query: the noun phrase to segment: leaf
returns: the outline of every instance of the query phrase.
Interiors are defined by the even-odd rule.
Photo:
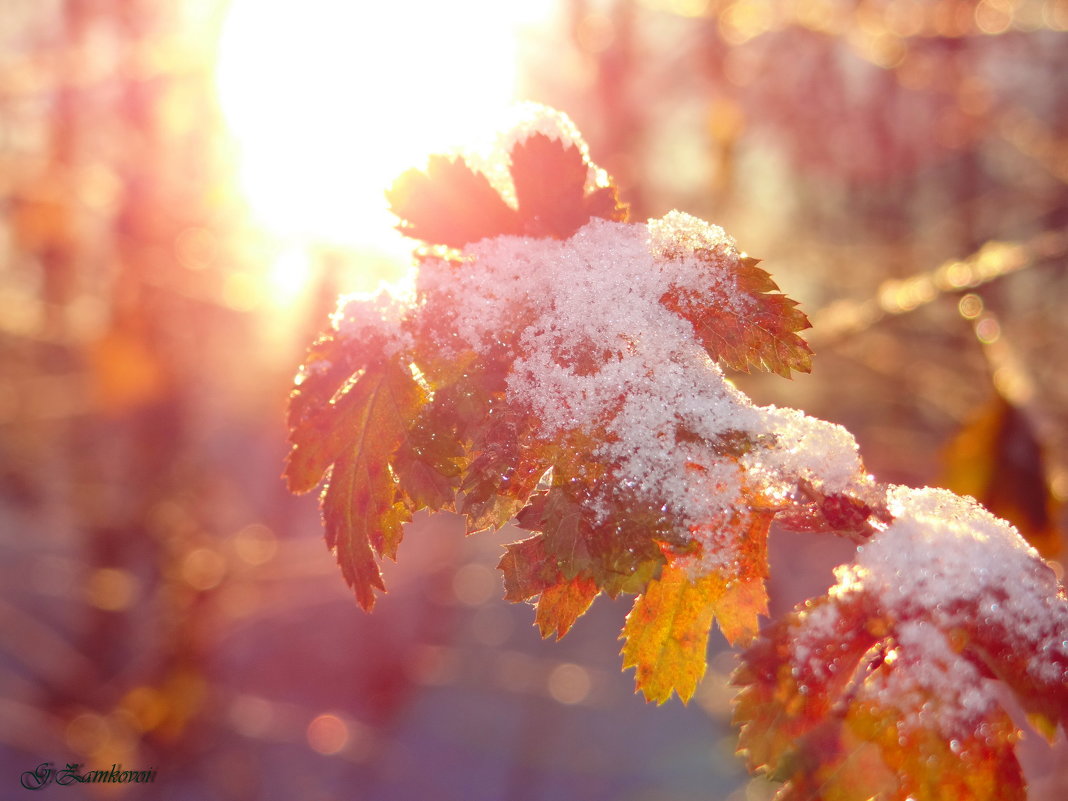
[[[952,740],[933,729],[904,730],[899,723],[900,711],[892,707],[859,707],[851,719],[852,726],[867,740],[876,744],[883,761],[897,780],[897,796],[922,801],[1025,801],[1026,793],[1022,772],[1012,746],[1018,737],[1015,727],[1004,710],[996,710],[975,723],[973,732]],[[928,701],[933,712],[939,708],[940,701],[937,697]]]
[[[826,494],[803,481],[798,488],[799,501],[792,506],[777,510],[775,520],[780,526],[793,531],[819,533],[836,533],[862,542],[870,538],[876,531],[876,525],[887,523],[891,520],[884,503],[872,505],[875,500],[870,498],[862,499],[849,494],[835,493]]]
[[[459,248],[487,237],[519,233],[515,210],[507,205],[483,174],[473,171],[463,159],[432,155],[425,172],[413,168],[403,173],[386,193],[392,211],[401,221],[397,228],[407,236],[422,240],[430,244]]]
[[[413,501],[413,511],[428,509],[435,511],[451,508],[461,469],[453,462],[432,461],[405,447],[399,454],[395,467],[397,477],[400,485]]]
[[[732,682],[741,688],[735,702],[735,722],[741,725],[740,747],[752,769],[761,769],[786,784],[779,797],[788,801],[823,798],[860,801],[878,797],[898,801],[991,801],[1024,799],[1022,777],[1013,749],[1018,733],[1005,712],[993,702],[977,701],[979,674],[961,660],[975,664],[974,644],[964,630],[945,631],[946,645],[940,645],[938,627],[927,620],[899,621],[886,616],[876,597],[858,589],[810,601],[773,625],[744,654]]]
[[[467,516],[467,529],[469,534],[488,528],[500,528],[526,505],[541,478],[549,467],[552,449],[532,436],[533,421],[490,402],[480,420],[470,427],[470,452],[473,458],[463,477],[461,488],[465,494],[460,511]]]
[[[586,196],[586,208],[590,218],[597,217],[612,221],[625,222],[629,217],[629,205],[620,200],[617,187],[613,184],[598,188]]]
[[[460,482],[463,459],[463,447],[446,427],[435,429],[423,418],[410,430],[392,460],[392,464],[401,490],[411,498],[414,512],[426,508],[434,511],[452,508],[454,498]]]
[[[591,556],[587,541],[587,534],[590,529],[587,510],[559,487],[554,487],[547,492],[539,493],[529,505],[522,510],[517,518],[517,523],[520,527],[543,532],[544,547],[561,567],[566,578],[573,578],[591,567]]]
[[[557,562],[564,578],[571,579],[583,574],[592,577],[598,588],[614,599],[622,592],[640,593],[664,563],[663,541],[671,536],[663,527],[663,518],[650,515],[649,510],[638,505],[615,508],[607,520],[599,522],[590,507],[571,495],[572,488],[565,489],[564,485],[572,484],[561,471],[554,474],[554,486],[531,496],[530,502],[517,514],[516,525],[529,530],[543,532],[543,541],[547,554]]]
[[[522,500],[513,499],[496,494],[491,494],[484,498],[478,499],[471,496],[465,496],[459,511],[466,517],[466,534],[470,535],[487,530],[496,531],[508,524],[522,508],[524,504]]]
[[[808,373],[811,369],[811,351],[807,344],[796,332],[809,328],[810,323],[795,301],[777,292],[778,288],[767,272],[756,266],[758,261],[746,256],[738,260],[734,273],[738,299],[729,299],[714,291],[698,294],[691,292],[670,292],[661,300],[665,305],[692,323],[698,339],[713,360],[721,360],[733,369],[749,372],[751,367],[768,370],[787,378],[792,370]]]
[[[861,665],[863,657],[878,641],[864,596],[848,596],[835,599],[827,597],[808,602],[766,629],[758,640],[742,654],[741,663],[730,681],[741,689],[734,701],[734,723],[740,725],[739,750],[745,753],[751,770],[764,769],[777,778],[787,778],[795,772],[811,771],[813,767],[801,751],[806,735],[818,741],[825,740],[828,734],[819,730],[839,706]]]
[[[522,602],[538,595],[558,582],[559,572],[554,560],[549,557],[545,549],[543,537],[539,535],[506,546],[506,552],[497,566],[504,574],[505,592],[505,599],[515,602]]]
[[[726,523],[719,526],[729,531],[736,548],[736,556],[730,567],[713,573],[723,587],[713,603],[715,619],[723,635],[731,645],[747,645],[759,633],[759,617],[768,613],[768,598],[765,583],[768,572],[767,539],[773,512],[762,510],[742,509],[734,512]]]
[[[372,537],[383,538],[382,507],[376,503],[380,492],[392,493],[392,486],[384,471],[370,471],[367,465],[360,466],[358,454],[343,453],[331,469],[329,479],[322,496],[321,505],[327,545],[335,554],[345,580],[354,589],[358,603],[365,610],[373,609],[375,599],[373,589],[386,591],[371,544]]]
[[[570,580],[564,580],[543,590],[537,605],[535,621],[544,639],[555,632],[557,639],[562,638],[578,618],[587,611],[599,591],[592,578],[580,576]]]
[[[959,648],[965,651],[992,675],[1004,682],[1012,691],[1016,700],[1040,733],[1050,739],[1057,726],[1068,734],[1068,648],[1062,644],[1068,641],[1068,602],[1051,566],[1036,556],[1031,562],[1029,572],[1019,576],[1021,586],[1014,589],[1013,605],[1028,605],[1035,619],[1022,626],[1003,615],[989,614],[989,606],[977,604],[962,610],[969,624],[952,632]]]
[[[620,203],[614,186],[601,187],[586,195],[586,185],[590,164],[582,152],[572,144],[537,132],[516,143],[511,150],[511,170],[517,197],[519,214],[524,233],[533,236],[550,236],[563,239],[568,238],[595,216],[623,222],[627,216],[627,207]]]
[[[357,425],[364,414],[366,399],[361,392],[354,392],[351,387],[340,392],[338,397],[332,399],[324,406],[314,411],[307,412],[305,418],[291,433],[290,437],[293,447],[287,457],[284,473],[289,491],[296,493],[308,492],[319,484],[330,465],[339,459],[347,446],[352,428]]]
[[[289,398],[287,418],[293,448],[288,456],[284,476],[291,492],[300,493],[310,491],[319,483],[330,464],[337,458],[344,443],[344,430],[349,423],[348,416],[352,405],[347,392],[349,379],[367,362],[353,357],[352,348],[347,348],[330,333],[318,338],[308,352]]]
[[[691,698],[706,669],[707,642],[716,602],[724,590],[722,582],[714,575],[691,581],[682,570],[665,567],[659,579],[650,582],[646,590],[636,601],[626,620],[622,635],[625,644],[622,650],[623,668],[636,667],[636,684],[647,700],[663,704],[675,691],[685,703]]]
[[[397,495],[397,490],[387,462],[404,439],[409,422],[425,398],[406,368],[390,361],[368,368],[347,393],[346,437],[323,494],[321,504],[328,548],[334,550],[346,581],[354,589],[358,602],[367,611],[374,606],[374,589],[384,590],[374,553],[394,558],[402,533],[402,523],[410,518],[409,511]]]
[[[458,249],[487,237],[514,234],[543,237],[568,238],[594,216],[622,222],[627,218],[627,206],[620,201],[615,186],[598,187],[587,194],[586,181],[590,166],[588,159],[575,145],[535,132],[514,144],[510,153],[512,174],[519,210],[510,207],[492,186],[486,176],[471,169],[463,159],[432,155],[425,171],[411,169],[400,176],[386,194],[392,210],[400,220],[398,228],[404,234],[432,245],[441,245]]]
[[[759,616],[768,614],[768,597],[764,579],[757,577],[736,581],[725,589],[723,594],[715,603],[715,620],[727,641],[732,645],[745,645],[752,641],[759,631]]]
[[[589,215],[585,208],[585,185],[589,165],[577,147],[538,133],[516,143],[511,150],[511,172],[514,182],[520,217],[526,234],[536,236],[568,237],[589,220]]]
[[[944,452],[944,470],[941,485],[957,493],[974,497],[995,514],[1012,522],[1024,537],[1047,558],[1054,558],[1061,551],[1063,536],[1056,524],[1057,502],[1054,498],[1045,465],[1042,445],[1032,424],[1023,410],[998,394],[978,415],[958,432]]]
[[[535,622],[544,638],[556,632],[557,640],[565,635],[578,617],[584,614],[600,590],[590,576],[579,576],[569,579],[564,577],[556,560],[548,553],[543,534],[506,546],[506,552],[498,566],[504,574],[506,600],[521,602],[540,595],[537,604]]]
[[[869,801],[873,798],[902,801],[895,793],[897,778],[886,765],[875,744],[854,736],[853,727],[843,721],[840,715],[831,715],[797,742],[797,747],[790,761],[782,765],[772,778],[786,782],[775,801],[814,801],[818,799],[833,799],[837,801]]]
[[[975,734],[961,734],[954,740],[931,728],[911,728],[901,725],[902,710],[857,698],[830,714],[820,725],[797,739],[792,757],[780,766],[775,778],[787,782],[778,798],[788,801],[834,799],[844,801],[868,801],[873,798],[901,801],[1025,801],[1022,772],[1011,747],[1016,738],[1011,720],[999,709],[977,722]],[[940,701],[936,696],[927,702],[932,713],[939,708]]]

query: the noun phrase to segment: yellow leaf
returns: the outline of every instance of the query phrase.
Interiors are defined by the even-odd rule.
[[[725,591],[725,584],[718,576],[712,575],[691,581],[682,570],[665,566],[659,579],[651,581],[646,590],[636,601],[626,620],[622,635],[625,642],[623,649],[624,668],[636,667],[636,684],[648,700],[663,704],[675,691],[685,703],[691,698],[706,669],[706,654],[709,631],[717,602]]]

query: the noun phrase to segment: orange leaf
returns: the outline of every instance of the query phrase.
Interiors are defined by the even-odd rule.
[[[557,639],[562,638],[574,623],[589,607],[599,591],[594,579],[587,577],[577,577],[569,581],[563,581],[545,589],[542,593],[537,605],[535,621],[544,639],[555,632]]]
[[[730,585],[715,603],[714,608],[716,622],[724,636],[731,645],[746,645],[753,640],[759,632],[759,616],[768,614],[768,598],[764,578],[755,577],[735,582]]]
[[[1023,411],[998,394],[981,413],[959,431],[946,450],[942,485],[959,494],[973,496],[995,514],[1013,523],[1024,537],[1047,558],[1055,557],[1061,550],[1063,537],[1056,525],[1057,502],[1053,495],[1045,466],[1042,445],[1032,424]]]
[[[1021,770],[1012,749],[1018,733],[1004,710],[995,709],[976,722],[971,733],[961,733],[953,739],[933,728],[901,726],[902,711],[893,707],[854,702],[849,708],[844,720],[843,737],[874,744],[886,769],[893,777],[893,793],[888,797],[924,801],[1024,801],[1026,795]],[[853,791],[858,799],[871,797],[875,790],[869,780],[860,778]],[[925,701],[926,711],[936,718],[942,700],[933,696]]]
[[[798,764],[804,739],[825,743],[830,734],[821,730],[851,683],[864,655],[878,639],[867,629],[868,613],[863,598],[832,599],[825,597],[808,603],[768,627],[754,645],[742,655],[742,661],[731,682],[741,688],[735,700],[734,721],[741,726],[739,745],[752,769],[763,768],[775,776]]]

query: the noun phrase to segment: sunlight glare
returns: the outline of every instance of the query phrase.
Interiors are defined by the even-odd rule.
[[[233,0],[221,39],[217,81],[223,111],[240,150],[240,180],[257,223],[277,236],[304,243],[326,243],[402,254],[411,250],[394,228],[383,194],[394,178],[407,168],[420,165],[431,152],[447,150],[485,134],[514,99],[518,31],[532,20],[532,5],[544,12],[549,3],[503,3],[488,0],[370,3],[350,3],[333,0]]]

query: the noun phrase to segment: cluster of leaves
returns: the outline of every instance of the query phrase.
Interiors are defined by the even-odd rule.
[[[370,325],[346,336],[331,328],[310,348],[290,400],[291,451],[284,473],[293,492],[307,492],[325,482],[320,501],[327,540],[361,606],[369,610],[384,587],[378,565],[383,556],[395,559],[405,523],[420,509],[455,511],[465,517],[468,534],[514,522],[532,536],[509,545],[500,563],[507,600],[536,602],[535,621],[543,636],[563,636],[599,593],[638,595],[622,632],[624,667],[635,667],[637,686],[650,701],[665,702],[673,692],[688,701],[705,671],[707,640],[713,619],[731,644],[751,644],[759,633],[759,616],[767,613],[767,536],[772,520],[801,531],[834,531],[863,541],[889,521],[877,487],[864,497],[826,493],[801,481],[787,500],[764,497],[755,476],[731,514],[711,522],[740,546],[732,566],[695,575],[685,562],[699,545],[665,510],[621,486],[608,495],[600,487],[615,480],[614,467],[593,457],[607,432],[578,429],[547,439],[530,410],[509,400],[506,383],[527,318],[519,305],[488,351],[443,352],[440,343],[451,319],[447,298],[422,296],[394,324],[394,335]],[[1000,710],[975,723],[974,736],[959,742],[934,726],[898,730],[895,710],[865,698],[868,676],[892,670],[896,618],[867,593],[845,594],[813,603],[835,605],[838,627],[811,648],[825,650],[828,669],[805,675],[793,646],[812,610],[803,608],[770,627],[743,656],[737,717],[751,765],[787,782],[784,798],[993,798],[985,788],[1022,786],[1011,746],[1016,730]],[[509,154],[516,204],[505,202],[486,177],[457,158],[433,157],[426,171],[403,174],[388,194],[402,231],[445,254],[487,237],[515,234],[566,239],[594,217],[622,221],[627,214],[613,187],[595,184],[591,165],[577,145],[536,132],[514,144]],[[791,370],[809,371],[810,352],[797,332],[808,326],[806,318],[752,259],[742,258],[732,278],[749,302],[744,315],[697,293],[665,294],[660,303],[693,324],[695,337],[713,359],[743,371],[755,366],[789,377]],[[1053,706],[1043,701],[1054,688],[1033,682],[1005,632],[959,628],[947,633],[956,650],[988,675],[1006,679],[1047,732],[1068,722],[1068,698],[1062,688]],[[711,457],[742,468],[742,454],[759,444],[741,434],[703,443]],[[946,772],[964,770],[959,782],[946,784]]]
[[[947,799],[1025,799],[1026,795],[1022,772],[1013,747],[1019,735],[1005,708],[996,703],[967,706],[957,694],[968,694],[974,678],[1003,680],[1038,731],[1051,741],[1068,720],[1068,688],[1063,679],[1068,663],[1057,657],[1058,672],[1037,680],[1027,667],[1034,644],[995,622],[976,605],[960,605],[949,626],[935,614],[919,613],[905,616],[881,603],[877,594],[859,589],[811,600],[771,625],[745,653],[732,681],[740,690],[735,703],[735,722],[741,726],[740,747],[752,769],[761,769],[785,784],[778,801],[817,799],[882,799],[928,801]],[[911,651],[900,631],[910,625],[945,638],[952,663],[932,664],[932,655]],[[960,683],[946,691],[910,679],[933,671]],[[808,625],[830,611],[833,625]],[[798,659],[800,642],[806,658]]]
[[[744,510],[722,524],[750,544],[739,570],[694,581],[668,563],[694,547],[659,507],[619,492],[610,515],[595,514],[589,502],[612,468],[589,457],[601,432],[575,431],[557,441],[540,438],[529,412],[507,401],[505,384],[524,317],[517,308],[515,327],[497,332],[495,352],[440,355],[437,343],[451,316],[440,297],[426,297],[402,323],[414,346],[398,351],[374,328],[363,329],[358,341],[328,329],[310,349],[291,397],[288,419],[293,446],[285,471],[290,490],[306,493],[326,478],[321,504],[327,541],[362,607],[370,609],[383,585],[377,560],[395,557],[405,524],[419,509],[452,510],[465,516],[469,533],[502,526],[513,519],[533,536],[508,546],[500,564],[509,601],[536,600],[536,621],[543,635],[562,636],[598,595],[641,594],[625,628],[625,665],[637,667],[637,683],[648,698],[663,702],[674,692],[688,700],[704,671],[707,636],[714,615],[731,642],[747,642],[758,632],[757,616],[766,612],[766,538],[772,514],[766,510]],[[410,171],[388,193],[403,230],[433,245],[457,248],[487,236],[520,233],[566,238],[595,216],[621,221],[627,216],[613,186],[587,187],[590,164],[577,146],[536,133],[515,144],[510,154],[518,208],[507,205],[483,174],[472,171],[462,159],[432,158],[426,172]],[[663,304],[691,322],[709,355],[739,369],[758,365],[782,374],[809,369],[810,351],[797,333],[809,323],[751,258],[738,263],[737,284],[754,302],[747,318],[694,296],[665,296]],[[708,444],[717,458],[735,460],[750,445],[742,435]]]

